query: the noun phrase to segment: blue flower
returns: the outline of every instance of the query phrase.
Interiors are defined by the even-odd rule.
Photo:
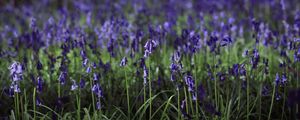
[[[231,44],[232,42],[232,41],[231,37],[227,36],[225,36],[220,43],[221,46],[226,46]]]
[[[17,62],[13,62],[13,64],[11,64],[9,68],[10,72],[10,74],[12,78],[13,81],[19,81],[23,79],[22,77],[23,73],[23,69],[21,64]]]
[[[93,79],[94,81],[98,81],[99,79],[99,75],[95,73],[93,73]]]
[[[85,80],[81,79],[79,84],[80,86],[80,88],[84,88],[86,83],[85,84]]]
[[[147,58],[149,55],[150,54],[152,53],[154,49],[158,46],[158,43],[154,40],[148,40],[145,45],[144,47],[145,49],[144,53],[144,57]]]
[[[145,65],[143,68],[143,73],[144,83],[146,86],[148,74],[148,71]]]
[[[125,57],[123,57],[120,63],[121,68],[122,67],[126,66],[127,62],[127,58]]]
[[[40,92],[42,92],[43,86],[43,81],[42,77],[38,77],[37,80],[37,90]]]
[[[90,73],[91,71],[91,67],[89,65],[86,70],[86,73]]]
[[[184,77],[185,81],[185,82],[188,87],[188,91],[192,92],[193,90],[194,92],[195,82],[192,77],[193,76],[187,75]]]
[[[92,92],[96,95],[97,95],[98,99],[99,98],[103,97],[102,89],[100,85],[97,83],[98,84],[94,84],[92,88]]]
[[[75,80],[72,80],[73,83],[71,87],[71,91],[74,91],[78,89],[78,85],[77,85]]]
[[[278,73],[276,73],[275,82],[276,87],[280,82],[280,77]]]
[[[97,111],[98,110],[102,109],[101,108],[101,102],[99,100],[96,104]]]
[[[67,74],[66,72],[61,72],[58,79],[60,84],[63,85],[64,85],[66,80]]]

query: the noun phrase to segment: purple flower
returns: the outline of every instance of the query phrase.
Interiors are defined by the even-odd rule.
[[[36,23],[36,19],[35,18],[31,18],[30,23],[30,28],[33,30],[35,30],[37,26]]]
[[[42,77],[38,77],[37,80],[37,90],[40,92],[42,92],[43,86],[43,81]]]
[[[20,93],[21,91],[19,85],[16,83],[12,83],[11,85],[11,89],[12,87],[15,93]]]
[[[246,76],[246,73],[245,64],[241,64],[240,66],[239,73],[241,76]]]
[[[96,104],[97,111],[98,110],[102,109],[101,108],[101,102],[99,100]]]
[[[73,83],[71,87],[71,91],[74,91],[78,89],[78,85],[77,85],[75,80],[72,80]]]
[[[61,72],[58,79],[60,84],[63,85],[64,85],[66,80],[67,74],[66,72]]]
[[[98,81],[99,79],[99,75],[95,73],[93,73],[93,79],[94,81]]]
[[[285,85],[287,82],[287,78],[285,72],[283,75],[282,73],[281,81],[282,85]]]
[[[173,62],[179,63],[181,58],[181,55],[179,51],[175,51],[172,55],[171,60]]]
[[[127,62],[127,58],[125,57],[123,57],[120,63],[121,68],[122,67],[126,66]]]
[[[254,49],[253,54],[253,55],[250,62],[252,65],[252,69],[258,68],[257,67],[260,57],[259,53],[257,49]]]
[[[146,85],[147,81],[148,73],[148,71],[145,65],[143,68],[143,75],[144,81],[144,85]]]
[[[97,83],[98,84],[94,84],[92,88],[92,92],[96,95],[97,95],[98,99],[99,98],[103,97],[102,89],[100,85]]]
[[[245,50],[242,55],[242,57],[247,57],[249,53],[249,51],[247,50]]]
[[[145,49],[144,53],[144,57],[147,58],[149,55],[150,54],[152,53],[154,49],[158,46],[158,43],[154,40],[148,40],[145,45],[144,47]]]
[[[228,35],[224,37],[220,43],[221,46],[226,46],[231,44],[232,42],[232,40]]]
[[[280,77],[278,73],[276,73],[275,82],[276,87],[280,82]]]
[[[234,64],[231,70],[231,74],[235,76],[238,76],[239,74],[239,64]]]
[[[185,81],[185,82],[188,87],[188,91],[192,92],[193,90],[194,92],[195,82],[192,77],[193,76],[187,75],[184,77]]]
[[[91,67],[89,65],[86,70],[86,73],[90,73],[91,71]]]
[[[217,45],[218,37],[214,36],[210,36],[210,38],[207,42],[208,47],[209,45],[210,51],[211,52],[215,52],[216,50]]]
[[[300,47],[296,52],[295,50],[294,56],[294,60],[295,62],[299,62],[300,60]]]
[[[226,78],[224,73],[220,72],[218,72],[217,75],[218,76],[220,81],[224,81]]]
[[[13,81],[19,81],[23,79],[22,77],[23,71],[22,65],[21,64],[17,62],[13,62],[13,64],[11,64],[9,68],[10,72],[10,74],[12,78]]]
[[[81,79],[79,84],[80,86],[80,88],[84,88],[86,83],[85,84],[85,80]]]
[[[43,67],[42,63],[39,61],[37,63],[37,70],[41,70]]]
[[[88,63],[88,59],[86,58],[85,58],[82,63],[82,66],[85,67],[86,67]]]
[[[37,106],[41,106],[42,104],[40,99],[38,98],[36,98],[36,104]]]

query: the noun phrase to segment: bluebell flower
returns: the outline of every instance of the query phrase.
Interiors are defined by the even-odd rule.
[[[287,82],[287,77],[285,73],[283,75],[282,73],[281,81],[282,85],[285,85]]]
[[[13,83],[11,86],[13,89],[15,93],[20,93],[21,91],[19,85],[17,83]]]
[[[84,79],[81,79],[79,84],[81,89],[85,87],[85,83],[86,84]]]
[[[43,67],[42,63],[38,60],[37,65],[37,70],[41,70]]]
[[[89,65],[86,70],[86,73],[90,73],[91,71],[91,67]]]
[[[93,73],[93,79],[94,81],[98,81],[99,79],[99,75],[95,73]]]
[[[171,57],[171,61],[174,62],[179,63],[181,58],[181,55],[179,51],[175,51],[172,55]]]
[[[269,62],[268,61],[270,60],[266,59],[263,59],[263,62],[265,66],[264,68],[264,72],[265,74],[269,74]]]
[[[9,68],[10,72],[10,74],[12,78],[13,81],[18,81],[22,80],[23,70],[22,65],[21,64],[17,62],[13,62],[10,66]]]
[[[143,68],[143,73],[144,85],[146,85],[147,81],[148,73],[148,71],[145,65]]]
[[[226,78],[224,73],[220,72],[218,72],[217,75],[218,76],[220,81],[224,81]]]
[[[260,59],[260,57],[259,53],[257,49],[254,49],[253,54],[253,55],[250,62],[252,65],[252,69],[258,68],[257,67],[258,63]]]
[[[154,49],[158,46],[158,43],[154,40],[148,40],[145,45],[144,47],[145,49],[144,53],[144,57],[147,58],[149,55],[150,54],[152,53]]]
[[[93,61],[92,66],[95,70],[97,68],[97,64],[94,62]]]
[[[279,86],[280,81],[280,77],[278,73],[276,73],[275,82],[276,87],[278,84]]]
[[[231,36],[230,38],[228,35],[224,37],[220,43],[221,46],[226,46],[231,44],[232,42]]]
[[[239,75],[239,64],[234,64],[232,68],[231,73],[232,75],[237,76]]]
[[[101,102],[99,101],[97,101],[96,106],[97,110],[100,110],[101,108]]]
[[[218,37],[214,36],[210,36],[210,38],[207,42],[208,47],[209,45],[210,51],[211,52],[215,52],[217,47],[217,45]]]
[[[296,62],[300,62],[300,48],[294,52],[294,61]]]
[[[125,57],[123,57],[120,63],[121,68],[122,67],[126,66],[127,62],[127,58]]]
[[[188,91],[192,92],[193,90],[194,92],[195,82],[192,77],[193,76],[187,75],[184,77],[185,82],[188,87]]]
[[[37,88],[38,92],[42,92],[43,86],[43,81],[42,77],[38,77],[37,80]]]
[[[78,86],[75,80],[72,80],[73,83],[71,87],[71,91],[74,91],[78,89]]]
[[[36,104],[37,106],[41,106],[42,104],[40,98],[37,97],[36,100]]]
[[[92,88],[92,92],[99,98],[103,97],[102,89],[100,85],[97,83],[98,84],[94,84]]]
[[[33,30],[35,30],[37,26],[36,23],[36,19],[32,17],[30,21],[30,28]]]
[[[67,74],[66,72],[61,72],[58,79],[60,84],[63,85],[64,85],[66,80]]]
[[[242,57],[247,57],[249,53],[249,51],[247,49],[243,52]]]
[[[246,76],[246,73],[245,64],[241,64],[240,66],[239,73],[241,76]]]

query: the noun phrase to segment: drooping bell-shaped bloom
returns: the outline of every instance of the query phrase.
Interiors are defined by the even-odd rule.
[[[91,67],[89,65],[86,70],[86,74],[87,72],[89,74],[91,71]]]
[[[23,73],[23,69],[21,64],[17,62],[13,62],[10,66],[9,68],[11,77],[12,79],[12,81],[19,81],[23,79],[22,77]]]
[[[221,40],[223,41],[220,41],[220,45],[222,46],[226,46],[231,44],[232,42],[231,36],[230,38],[228,35],[226,36]]]
[[[120,66],[123,67],[127,65],[127,57],[123,57],[120,63]]]
[[[144,47],[145,49],[144,53],[144,57],[147,58],[153,51],[158,45],[157,41],[153,40],[148,40],[145,45]]]
[[[97,83],[98,84],[94,84],[92,88],[92,92],[99,98],[103,97],[102,89],[100,85]]]
[[[148,74],[148,70],[145,65],[143,68],[143,73],[144,85],[146,85],[147,81]]]
[[[82,90],[85,86],[86,84],[86,83],[84,79],[81,79],[79,85]]]
[[[74,91],[78,89],[78,86],[75,80],[72,80],[72,84],[73,83],[71,87],[71,91]]]
[[[192,92],[193,91],[194,91],[195,86],[195,82],[192,77],[193,76],[187,75],[184,77],[185,83],[188,87],[188,91]]]
[[[37,80],[37,87],[36,85],[38,92],[42,92],[43,86],[43,81],[42,77],[38,77]]]
[[[66,81],[67,73],[65,72],[61,72],[58,79],[60,84],[63,85],[64,85]]]

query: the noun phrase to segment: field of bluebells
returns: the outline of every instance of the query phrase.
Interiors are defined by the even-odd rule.
[[[36,119],[51,120],[55,119],[116,120],[145,120],[149,119],[158,120],[220,120],[263,120],[284,119],[291,120],[300,119],[300,0],[166,0],[154,0],[150,1],[142,0],[49,0],[0,0],[0,119],[14,119],[21,120]]]

